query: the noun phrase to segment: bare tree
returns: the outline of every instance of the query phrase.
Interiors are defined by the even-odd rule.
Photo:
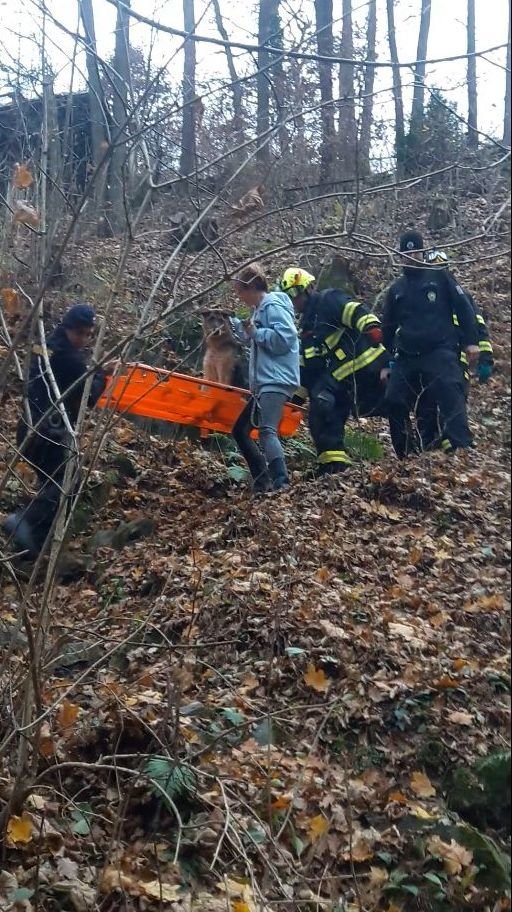
[[[467,0],[467,50],[468,54],[467,73],[468,97],[468,143],[469,147],[474,149],[478,148],[478,112],[477,105],[478,101],[477,94],[477,63],[475,54],[476,44],[475,5],[475,0]]]
[[[260,0],[259,6],[258,29],[258,41],[259,45],[258,58],[257,101],[257,131],[260,136],[268,131],[271,123],[270,116],[270,101],[272,84],[269,66],[271,59],[265,45],[271,43],[275,45],[276,32],[279,33],[279,0]],[[257,158],[260,163],[268,165],[270,158],[270,146],[267,142],[258,152]]]
[[[354,81],[354,64],[341,64],[339,75],[340,115],[339,116],[339,138],[341,165],[347,176],[353,177],[355,173],[357,150],[357,128],[355,112]],[[342,16],[341,57],[350,60],[354,59],[353,25],[352,16],[352,0],[342,0]]]
[[[424,82],[426,67],[425,61],[427,56],[428,41],[429,35],[431,12],[431,0],[421,0],[421,14],[416,59],[414,88],[412,105],[410,133],[417,135],[420,131],[424,116],[424,105],[425,89]]]
[[[222,38],[226,43],[225,48],[228,70],[231,82],[231,90],[233,102],[234,126],[236,133],[242,136],[244,128],[243,93],[236,68],[233,53],[229,43],[229,37],[223,19],[220,4],[220,0],[213,0],[213,6],[217,28]]]
[[[109,136],[107,118],[107,110],[98,65],[98,60],[93,7],[92,0],[80,0],[80,14],[86,38],[86,60],[88,79],[93,164],[97,168],[104,158]],[[99,213],[103,213],[105,200],[106,180],[106,169],[100,179],[96,180],[94,186],[94,194]]]
[[[320,181],[329,181],[332,176],[335,159],[335,129],[333,100],[332,67],[331,63],[327,61],[319,61],[319,74],[320,92],[322,104],[321,113],[322,132],[321,149],[320,174]],[[333,14],[333,0],[315,0],[315,8],[318,54],[324,56],[333,57],[333,30],[332,26]]]
[[[394,15],[394,0],[387,0],[388,44],[389,42],[390,57],[392,62],[393,88],[393,93],[395,112],[395,152],[397,159],[397,168],[399,171],[401,158],[404,146],[405,135],[404,110],[401,78],[396,38],[396,33]]]
[[[506,65],[505,80],[504,118],[503,125],[503,143],[509,147],[511,146],[511,69],[512,65],[511,44],[511,12],[509,7],[509,14],[508,37]]]
[[[130,0],[125,0],[125,5],[118,4],[115,38],[114,71],[113,118],[116,134],[116,141],[113,149],[110,170],[110,197],[112,205],[112,226],[116,234],[126,226],[126,179],[127,147],[128,135],[126,130],[130,76],[129,47],[129,26],[130,18],[125,7],[130,7]]]
[[[375,67],[368,64],[365,68],[364,85],[364,95],[362,108],[359,147],[362,171],[370,172],[370,159],[371,133],[373,117],[373,96],[375,77]],[[369,61],[374,60],[376,56],[377,10],[376,0],[369,0],[368,8],[366,56]]]
[[[183,112],[180,171],[183,176],[189,175],[194,171],[196,164],[196,108],[194,103],[196,99],[196,41],[185,39],[184,48],[183,95]],[[195,30],[195,15],[194,0],[183,0],[184,30],[189,34],[193,34]]]

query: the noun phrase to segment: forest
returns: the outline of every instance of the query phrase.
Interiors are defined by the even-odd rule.
[[[161,4],[130,0],[20,0],[16,7],[2,6],[0,84],[0,746],[0,910],[9,912],[511,912],[510,593],[510,242],[511,70],[510,11],[506,0],[362,0],[182,0]],[[467,367],[469,425],[475,444],[449,454],[433,447],[398,460],[385,418],[350,413],[345,438],[348,470],[318,477],[318,447],[312,438],[311,401],[282,440],[290,484],[257,498],[235,438],[220,424],[112,406],[107,392],[90,408],[96,373],[122,379],[137,364],[159,383],[172,371],[204,392],[206,319],[249,321],[247,307],[236,297],[237,277],[256,266],[277,290],[290,267],[366,306],[377,324],[404,263],[401,236],[420,231],[426,251],[442,251],[459,287],[473,298],[491,342],[492,370]],[[35,500],[41,481],[19,433],[37,358],[53,385],[51,332],[74,304],[95,308],[96,320],[75,417],[57,400],[71,455],[59,483],[45,548],[29,557],[4,534],[13,511]]]

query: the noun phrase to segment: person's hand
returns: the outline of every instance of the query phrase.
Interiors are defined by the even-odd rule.
[[[381,369],[380,374],[380,380],[383,384],[388,382],[391,375],[391,369],[389,367]]]
[[[244,320],[243,323],[244,330],[246,334],[249,338],[253,338],[256,331],[256,328],[250,317],[249,319]]]
[[[474,365],[477,363],[480,356],[480,350],[478,345],[471,345],[466,348],[466,354],[470,365]]]

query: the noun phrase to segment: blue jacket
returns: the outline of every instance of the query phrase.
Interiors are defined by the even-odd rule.
[[[299,350],[299,341],[292,302],[286,294],[278,291],[273,291],[266,294],[252,315],[251,322],[256,326],[253,338],[248,337],[241,320],[235,319],[232,322],[234,332],[242,342],[250,342],[249,371],[249,383],[251,391],[257,394],[270,391],[285,392],[292,397],[300,383]]]

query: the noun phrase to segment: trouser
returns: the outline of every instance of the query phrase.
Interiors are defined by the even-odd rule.
[[[39,487],[37,493],[26,507],[20,512],[19,517],[28,523],[35,551],[39,552],[43,546],[53,523],[59,507],[62,486],[67,462],[70,457],[69,437],[65,429],[41,427],[39,431],[31,432],[23,419],[20,419],[17,431],[17,446],[24,444],[23,457],[35,469]]]
[[[441,447],[442,443],[442,432],[439,409],[435,397],[426,389],[417,400],[416,411],[416,419],[419,437],[422,451],[429,451]],[[470,388],[469,373],[462,369],[462,379],[465,398],[468,402]]]
[[[472,437],[468,424],[463,378],[457,353],[449,349],[438,349],[422,355],[411,356],[400,354],[391,373],[386,392],[386,401],[389,411],[391,436],[396,453],[400,457],[407,455],[411,430],[409,419],[410,412],[416,410],[423,395],[428,397],[427,402],[435,402],[439,411],[443,448],[448,451],[471,446]]]
[[[252,396],[234,425],[232,432],[233,437],[240,451],[247,463],[256,487],[263,487],[270,482],[269,467],[277,460],[285,461],[284,452],[279,438],[278,431],[281,421],[285,404],[289,397],[286,392],[269,392],[260,392],[257,396]],[[255,426],[259,429],[259,445],[250,435]]]
[[[386,417],[385,388],[378,374],[368,370],[362,370],[344,382],[338,382],[329,377],[324,377],[310,390],[309,428],[317,453],[317,460],[321,471],[329,472],[338,471],[351,464],[351,460],[345,448],[345,425],[351,415],[357,418],[370,417]]]

